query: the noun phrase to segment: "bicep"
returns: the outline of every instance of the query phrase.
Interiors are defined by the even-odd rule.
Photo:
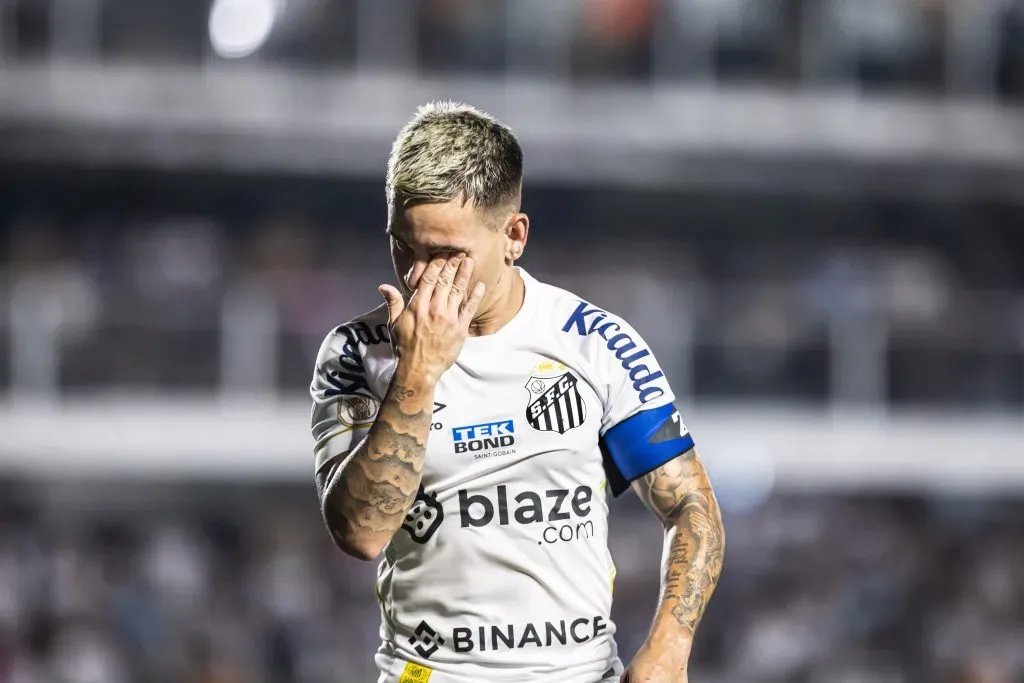
[[[610,489],[617,496],[628,490],[630,484],[642,479],[693,449],[694,442],[678,412],[672,404],[637,412],[606,431],[599,440]]]
[[[708,511],[715,506],[714,495],[708,474],[695,449],[691,448],[633,482],[632,487],[640,499],[666,524],[670,524],[681,517],[687,509]]]

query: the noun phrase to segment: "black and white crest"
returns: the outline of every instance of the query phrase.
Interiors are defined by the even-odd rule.
[[[577,378],[570,372],[552,377],[543,377],[531,376],[526,385],[529,395],[529,402],[526,412],[527,421],[534,428],[540,431],[553,431],[563,434],[567,431],[583,424],[586,418],[586,406],[583,398],[579,392]]]

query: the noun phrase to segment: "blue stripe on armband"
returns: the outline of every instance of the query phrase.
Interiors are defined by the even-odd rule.
[[[638,413],[609,429],[599,441],[611,491],[616,497],[628,489],[631,482],[640,478],[676,457],[695,447],[693,439],[686,429],[673,405],[669,404]]]

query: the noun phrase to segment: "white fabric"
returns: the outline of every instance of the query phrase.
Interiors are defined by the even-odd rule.
[[[565,291],[536,281],[520,268],[527,290],[524,304],[517,316],[496,334],[469,338],[455,365],[439,381],[423,479],[423,492],[411,509],[406,526],[394,536],[379,567],[376,590],[382,609],[381,646],[376,657],[383,683],[425,680],[415,665],[430,667],[430,683],[596,683],[616,680],[621,671],[610,614],[614,565],[607,547],[608,494],[598,439],[606,430],[638,412],[673,402],[673,396],[648,345],[628,324]],[[347,452],[365,436],[394,371],[394,359],[386,335],[387,310],[383,306],[333,331],[322,345],[311,390],[313,401],[312,427],[317,463]]]

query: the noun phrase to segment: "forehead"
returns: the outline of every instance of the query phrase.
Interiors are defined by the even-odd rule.
[[[480,233],[487,230],[483,217],[472,205],[463,205],[459,200],[441,203],[420,203],[395,209],[387,232],[410,244],[435,245],[454,245],[480,238]]]

